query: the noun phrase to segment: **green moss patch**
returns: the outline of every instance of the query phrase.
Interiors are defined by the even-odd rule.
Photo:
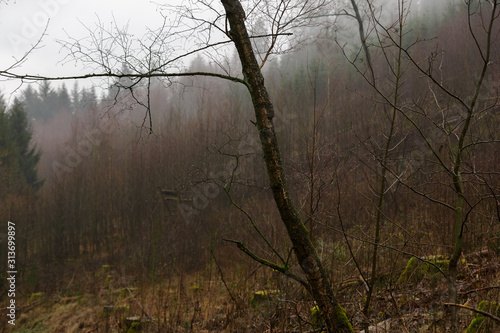
[[[259,291],[255,292],[253,296],[251,297],[250,302],[251,306],[255,309],[264,305],[268,305],[274,296],[275,296],[281,292],[278,290],[261,290],[263,291]]]
[[[32,293],[28,301],[28,303],[37,302],[35,301],[41,300],[45,298],[45,293],[43,292],[39,292],[35,293]]]
[[[468,328],[467,327],[466,333],[489,333],[500,332],[500,326],[498,323],[479,313],[476,313],[474,318]],[[478,309],[492,314],[500,318],[500,304],[496,302],[481,301],[478,307]]]
[[[345,327],[349,328],[352,333],[353,329],[348,317],[344,308],[337,304],[335,310],[335,318],[339,326]],[[324,322],[320,308],[317,305],[310,309],[310,322],[315,329],[320,328],[324,323]]]
[[[323,322],[323,320],[321,312],[318,306],[316,305],[310,309],[310,321],[314,328],[317,328],[321,326]]]
[[[423,262],[414,257],[410,258],[405,268],[400,276],[398,280],[399,283],[414,282],[420,281],[425,275],[432,275],[438,273],[440,268],[443,271],[447,270],[449,265],[449,260],[447,260],[441,255],[436,255],[422,258],[430,262]]]
[[[137,288],[133,287],[127,287],[129,288],[124,288],[120,289],[119,294],[119,298],[122,299],[135,294],[137,290]]]

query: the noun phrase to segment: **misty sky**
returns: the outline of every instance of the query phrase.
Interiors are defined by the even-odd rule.
[[[64,57],[60,46],[55,40],[67,39],[67,34],[78,39],[88,35],[83,25],[93,27],[99,18],[103,24],[110,26],[114,17],[119,27],[129,23],[129,31],[136,36],[144,35],[147,26],[154,28],[161,24],[162,18],[157,12],[157,5],[147,0],[89,0],[85,1],[69,0],[11,0],[9,1],[0,1],[0,61],[0,67],[3,71],[10,66],[26,52],[41,37],[49,19],[48,27],[40,48],[31,54],[26,62],[22,67],[15,70],[16,73],[49,75],[53,76],[81,74],[83,69],[75,67],[75,62],[61,63]],[[0,91],[6,99],[20,83],[0,81]]]
[[[96,22],[100,21],[105,27],[111,27],[113,20],[120,27],[129,24],[128,32],[133,34],[136,38],[144,35],[147,27],[154,30],[161,26],[163,18],[158,12],[157,3],[180,5],[183,0],[165,0],[161,1],[139,0],[90,0],[86,1],[68,0],[0,0],[0,65],[0,69],[4,70],[10,67],[16,60],[21,58],[42,35],[46,25],[47,30],[38,49],[31,54],[21,68],[12,71],[21,74],[37,74],[47,76],[65,76],[78,75],[90,72],[84,70],[68,58],[64,61],[65,56],[56,40],[68,40],[68,35],[74,38],[83,38],[88,36],[85,26],[91,28],[96,26]],[[9,100],[13,91],[19,86],[19,82],[8,82],[0,80],[0,92]],[[435,0],[413,1],[414,11],[418,11],[424,2],[430,4],[432,8],[436,8]],[[79,82],[80,86],[98,85],[102,82]],[[394,0],[381,1],[390,7]],[[71,90],[72,82],[67,82],[67,88]],[[444,4],[453,0],[439,0]]]

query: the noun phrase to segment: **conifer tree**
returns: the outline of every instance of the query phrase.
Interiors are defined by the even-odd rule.
[[[65,84],[62,84],[60,88],[58,89],[57,94],[57,101],[56,106],[57,104],[57,109],[55,110],[57,113],[70,111],[72,107],[69,93]]]
[[[8,118],[4,101],[0,95],[0,195],[9,188],[11,171],[12,166],[13,162],[11,153],[13,150],[12,144],[10,140],[10,130]]]
[[[4,137],[7,141],[6,147],[10,147],[9,151],[11,168],[12,172],[17,168],[20,187],[27,186],[36,190],[44,183],[38,178],[37,167],[41,155],[36,146],[31,144],[32,134],[28,121],[27,114],[21,102],[16,98],[7,117],[8,136]]]
[[[41,103],[41,101],[38,95],[38,92],[31,86],[33,85],[27,85],[27,87],[23,90],[22,94],[22,99],[24,103],[24,105],[28,115],[28,119],[31,121],[35,119],[39,116],[39,110]]]

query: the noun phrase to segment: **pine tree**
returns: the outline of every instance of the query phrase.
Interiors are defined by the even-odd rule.
[[[79,111],[80,107],[80,91],[77,80],[75,82],[71,91],[71,99],[72,113],[75,114]]]
[[[80,103],[80,108],[83,110],[89,110],[95,108],[97,104],[97,97],[95,89],[95,87],[93,87],[86,89],[82,89]]]
[[[63,84],[57,92],[57,113],[66,112],[71,111],[72,106],[70,96],[65,84]]]
[[[5,192],[10,192],[10,188],[15,187],[13,180],[16,179],[19,172],[18,164],[14,154],[15,148],[11,139],[11,130],[9,124],[9,119],[3,98],[0,95],[0,194],[2,197]]]
[[[8,155],[8,143],[9,143],[8,139],[10,136],[10,131],[8,125],[8,121],[5,108],[5,104],[2,97],[0,95],[0,182],[4,183],[3,182],[2,175],[5,175],[6,172],[5,169],[7,163],[6,158]]]
[[[7,142],[6,146],[10,148],[10,160],[11,176],[17,168],[17,172],[21,187],[27,186],[37,191],[44,182],[38,179],[37,166],[41,154],[35,145],[31,145],[32,133],[28,121],[27,114],[21,102],[16,98],[7,118],[9,136],[6,136]]]
[[[37,118],[39,113],[39,109],[41,105],[41,101],[38,95],[38,92],[34,89],[33,89],[32,85],[29,85],[24,89],[23,94],[23,98],[24,104],[26,108],[28,116],[28,119],[31,121]]]
[[[50,119],[55,115],[57,107],[57,93],[53,90],[48,81],[43,81],[39,88],[38,95],[40,99],[40,103],[39,112],[36,119],[42,119],[46,121]]]

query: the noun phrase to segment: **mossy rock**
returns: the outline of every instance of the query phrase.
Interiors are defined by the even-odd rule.
[[[111,306],[107,305],[109,306],[104,306],[103,309],[99,315],[98,318],[109,318],[114,309],[114,306]]]
[[[437,267],[444,271],[448,269],[449,264],[449,260],[447,260],[441,255],[435,255],[422,258],[428,261],[433,263],[434,265],[421,261],[414,257],[410,258],[404,270],[400,276],[398,280],[399,283],[414,282],[420,281],[425,275],[432,275],[440,272]]]
[[[474,318],[469,326],[466,331],[466,333],[492,333],[500,331],[500,324],[494,321],[479,313],[476,313]],[[494,302],[485,301],[481,301],[478,307],[478,309],[492,314],[500,318],[500,303]]]
[[[142,326],[141,317],[137,316],[133,316],[135,317],[129,317],[125,318],[124,327],[124,331],[127,333],[134,333],[141,330]]]
[[[35,293],[32,293],[28,301],[28,303],[31,303],[36,301],[41,300],[45,298],[45,293],[43,292],[39,292]]]
[[[251,306],[255,309],[261,306],[269,304],[273,296],[274,296],[280,293],[280,291],[278,290],[261,290],[263,291],[259,291],[255,292],[253,296],[251,297],[250,302]]]

